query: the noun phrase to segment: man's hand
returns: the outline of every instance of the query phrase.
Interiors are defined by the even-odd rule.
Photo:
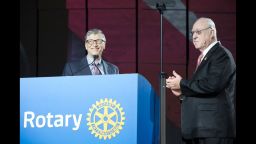
[[[176,96],[180,96],[182,93],[180,89],[175,89],[177,90],[171,90],[174,95]]]
[[[172,76],[167,79],[166,80],[166,87],[172,89],[173,90],[180,89],[180,82],[182,78],[181,76],[174,71],[173,70],[173,75],[175,76]]]
[[[180,86],[180,82],[182,78],[181,76],[174,71],[173,70],[173,75],[175,76],[171,76],[167,79],[166,80],[166,87],[171,89],[173,94],[176,96],[180,96],[181,94]]]

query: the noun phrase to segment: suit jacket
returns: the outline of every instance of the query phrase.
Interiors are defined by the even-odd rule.
[[[233,57],[229,50],[225,49],[219,42],[210,49],[193,75],[191,80],[186,80],[182,79],[180,83],[183,98],[181,106],[181,121],[182,133],[183,137],[189,139],[199,137],[235,137],[236,133],[235,120],[235,102],[236,72],[236,65],[234,61]]]
[[[67,64],[66,63],[63,71],[63,75],[65,76],[80,75],[92,75],[90,68],[88,64],[86,56],[79,61],[69,62]],[[105,75],[106,74],[118,74],[119,72],[119,70],[117,66],[106,61],[105,62],[102,58],[102,62]]]

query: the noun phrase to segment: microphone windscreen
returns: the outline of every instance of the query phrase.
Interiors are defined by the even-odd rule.
[[[94,60],[98,59],[99,55],[93,55]]]

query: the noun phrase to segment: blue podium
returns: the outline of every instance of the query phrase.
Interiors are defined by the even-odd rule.
[[[142,76],[138,74],[119,74],[117,75],[79,76],[42,77],[30,78],[20,78],[20,144],[159,144],[159,139],[160,113],[159,98],[148,81]]]

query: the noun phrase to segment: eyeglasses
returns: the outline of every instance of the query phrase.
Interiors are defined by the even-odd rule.
[[[96,44],[101,44],[106,41],[103,41],[105,40],[99,39],[95,40],[89,39],[85,41],[87,42],[87,43],[91,45],[93,45],[94,41]]]
[[[202,31],[206,30],[212,27],[207,27],[207,28],[195,31],[191,31],[191,35],[192,37],[195,32],[197,35],[200,35]]]

